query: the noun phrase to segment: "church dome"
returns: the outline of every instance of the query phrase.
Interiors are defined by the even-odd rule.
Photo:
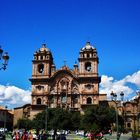
[[[46,44],[42,44],[41,48],[38,49],[34,54],[34,59],[37,60],[41,60],[54,59],[52,57],[52,53],[51,52],[46,46]]]
[[[84,50],[88,50],[95,49],[95,47],[91,46],[90,42],[85,43],[87,44],[81,49]]]
[[[42,44],[42,47],[38,50],[41,52],[49,52],[50,51],[46,46],[46,44]]]

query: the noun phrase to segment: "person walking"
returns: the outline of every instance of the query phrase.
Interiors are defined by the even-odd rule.
[[[61,134],[60,136],[60,140],[66,140],[66,138],[65,134]]]
[[[22,140],[28,140],[28,133],[26,131],[23,133]]]
[[[20,140],[20,137],[19,132],[16,132],[15,135],[15,140]]]
[[[28,140],[33,140],[33,134],[30,132],[29,131]]]

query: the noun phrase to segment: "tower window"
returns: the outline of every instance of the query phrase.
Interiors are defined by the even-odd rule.
[[[41,104],[41,99],[39,97],[37,100],[37,104]]]
[[[38,67],[38,72],[41,73],[42,73],[44,69],[44,65],[43,64],[39,64]]]
[[[84,88],[87,88],[89,91],[92,87],[92,85],[88,84],[84,86],[86,87]]]
[[[91,97],[88,97],[87,100],[87,104],[91,104],[92,102],[92,101]]]
[[[41,56],[40,59],[43,60],[43,56]]]
[[[95,57],[98,55],[95,53],[92,55]]]
[[[39,85],[35,87],[37,88],[35,89],[42,90],[44,89],[44,86]]]
[[[87,58],[91,57],[89,56],[91,55],[87,54]]]
[[[37,56],[34,56],[34,60],[37,60]]]
[[[91,72],[91,63],[90,62],[86,62],[85,65],[85,70],[89,72],[90,70]]]

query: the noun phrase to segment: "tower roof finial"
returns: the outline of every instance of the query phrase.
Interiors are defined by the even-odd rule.
[[[87,41],[86,44],[82,49],[82,50],[86,50],[95,49],[93,46],[92,47],[89,41]]]
[[[39,51],[43,52],[44,51],[48,52],[46,51],[50,51],[46,46],[46,44],[44,42],[39,50]]]

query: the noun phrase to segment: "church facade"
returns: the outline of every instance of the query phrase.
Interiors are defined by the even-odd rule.
[[[101,79],[98,73],[98,66],[99,60],[96,48],[91,45],[90,42],[87,42],[84,47],[80,48],[78,62],[73,65],[73,69],[70,69],[67,65],[63,65],[61,68],[57,70],[53,60],[53,55],[49,49],[47,48],[45,44],[42,44],[42,46],[39,50],[34,53],[34,58],[32,62],[32,78],[30,79],[32,86],[32,106],[34,106],[34,108],[38,107],[42,105],[46,106],[50,108],[54,108],[59,107],[72,110],[74,111],[78,111],[83,112],[83,109],[87,106],[95,105],[99,104],[99,100],[102,100],[105,96],[99,94],[99,84],[101,80]]]

